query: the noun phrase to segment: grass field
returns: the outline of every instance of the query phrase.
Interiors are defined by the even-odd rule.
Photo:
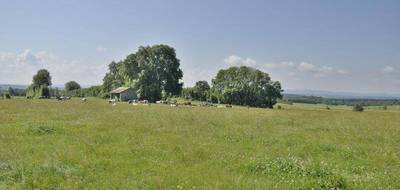
[[[312,189],[400,189],[400,109],[394,107],[387,110],[369,109],[361,113],[352,112],[350,107],[339,106],[326,110],[324,105],[284,105],[282,110],[275,109],[237,108],[227,109],[204,107],[173,107],[162,105],[134,106],[123,103],[112,106],[100,99],[90,99],[85,103],[75,99],[68,101],[11,99],[13,100],[0,100],[0,189]]]

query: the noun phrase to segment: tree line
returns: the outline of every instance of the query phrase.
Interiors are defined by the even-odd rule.
[[[254,68],[242,66],[243,67],[231,67],[227,69],[221,69],[212,81],[211,88],[207,81],[198,81],[194,87],[182,89],[182,97],[188,99],[218,103],[239,105],[248,106],[272,108],[277,102],[277,100],[282,98],[282,90],[280,82],[276,81],[272,81],[268,74]]]
[[[180,61],[176,56],[175,49],[166,45],[157,45],[153,46],[140,47],[137,52],[129,55],[122,61],[110,63],[109,70],[103,80],[103,88],[108,91],[117,87],[124,86],[133,88],[137,93],[138,99],[145,99],[154,102],[158,100],[164,100],[171,97],[183,97],[187,99],[237,105],[272,108],[282,96],[282,91],[281,84],[277,81],[272,81],[268,74],[257,69],[249,67],[231,67],[227,69],[221,69],[213,80],[210,86],[207,81],[198,81],[194,87],[182,88],[183,84],[181,80],[183,76],[183,72],[180,68]]]
[[[212,81],[211,85],[206,81],[197,81],[194,87],[189,87],[183,88],[183,82],[181,82],[183,76],[183,72],[180,68],[180,60],[177,58],[175,49],[166,45],[156,45],[152,46],[143,46],[139,47],[138,51],[129,55],[124,59],[117,62],[113,61],[108,66],[108,70],[103,79],[102,85],[83,88],[75,81],[71,81],[65,84],[63,91],[56,88],[51,88],[52,83],[50,73],[44,69],[39,70],[33,78],[32,83],[26,90],[26,96],[37,98],[49,98],[53,96],[59,96],[63,95],[80,97],[93,96],[107,98],[110,91],[118,87],[130,87],[136,92],[137,96],[140,100],[146,100],[153,102],[160,100],[165,100],[172,97],[181,97],[192,100],[204,101],[218,103],[271,108],[277,103],[277,100],[282,98],[282,90],[280,82],[271,80],[270,76],[266,73],[260,70],[249,67],[231,67],[227,69],[221,69]]]

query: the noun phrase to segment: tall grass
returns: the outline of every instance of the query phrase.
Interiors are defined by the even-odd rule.
[[[397,108],[379,109],[367,109],[362,113],[352,112],[350,107],[340,107],[330,106],[330,111],[323,105],[282,105],[283,109],[277,110],[235,107],[230,109],[225,109],[210,107],[173,107],[162,105],[134,106],[123,103],[112,106],[100,99],[90,99],[85,104],[77,99],[69,101],[12,99],[14,100],[0,100],[0,189],[312,189],[400,189],[400,112]]]

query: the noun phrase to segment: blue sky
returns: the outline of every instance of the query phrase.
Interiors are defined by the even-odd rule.
[[[80,1],[76,0],[62,1],[22,1],[0,0],[0,83],[27,84],[31,82],[32,75],[40,68],[47,68],[53,74],[53,84],[63,84],[71,79],[85,85],[100,84],[110,61],[122,59],[142,45],[167,44],[175,48],[184,73],[184,82],[186,86],[192,86],[196,80],[210,80],[222,68],[243,65],[253,66],[269,73],[273,79],[281,81],[284,89],[305,89],[339,91],[400,93],[400,1],[394,0],[371,1],[367,0],[352,1],[342,0],[331,1],[319,0],[236,1],[205,0],[201,1],[174,0],[166,1]]]

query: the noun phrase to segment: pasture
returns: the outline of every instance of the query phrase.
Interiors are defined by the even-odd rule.
[[[0,189],[312,189],[400,189],[400,109],[392,106],[387,110],[372,108],[360,113],[352,112],[350,107],[342,106],[330,106],[331,110],[327,110],[325,105],[282,105],[283,110],[236,107],[232,108],[196,107],[171,107],[166,105],[134,106],[122,102],[113,107],[104,100],[91,98],[86,103],[76,99],[61,102],[54,100],[28,100],[27,99],[0,100]]]

